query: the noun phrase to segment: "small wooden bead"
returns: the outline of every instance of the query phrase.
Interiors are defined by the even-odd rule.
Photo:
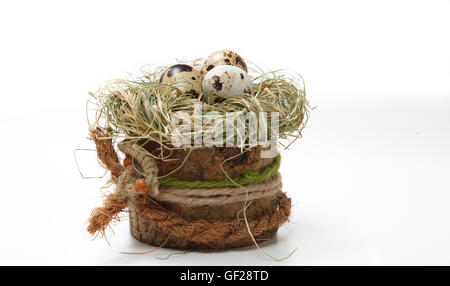
[[[150,190],[146,184],[144,178],[140,178],[135,181],[135,189],[137,193],[141,194],[145,194],[149,193]]]
[[[124,159],[123,163],[124,167],[128,167],[128,166],[132,165],[132,158],[128,156]]]

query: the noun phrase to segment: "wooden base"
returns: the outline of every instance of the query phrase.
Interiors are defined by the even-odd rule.
[[[273,158],[261,158],[262,147],[252,148],[243,154],[240,148],[213,147],[191,150],[188,160],[184,160],[190,151],[181,149],[174,149],[168,154],[164,160],[156,160],[160,176],[168,174],[176,179],[190,181],[205,181],[222,180],[226,178],[223,168],[230,177],[235,177],[249,171],[259,171],[272,164],[274,160]],[[130,231],[133,237],[142,242],[158,247],[164,247],[182,249],[220,249],[253,245],[253,241],[248,233],[244,238],[225,243],[223,237],[211,238],[207,243],[190,240],[184,237],[171,236],[145,216],[135,206],[137,202],[130,198],[128,204],[130,219]],[[239,218],[243,218],[242,210],[245,202],[232,203],[218,206],[210,206],[188,207],[182,204],[158,202],[161,206],[187,221],[200,220],[211,222],[225,220],[236,220],[239,213]],[[269,216],[275,212],[279,204],[279,197],[273,196],[252,201],[246,211],[246,217],[250,220],[258,220],[265,216]],[[277,233],[278,227],[274,227],[254,237],[258,241],[268,240]],[[144,147],[154,155],[159,156],[161,151],[155,142],[150,142]],[[229,232],[229,237],[233,237],[233,231]],[[144,206],[144,209],[152,205]]]
[[[179,149],[175,149],[169,154],[165,154],[166,158],[163,160],[156,160],[158,167],[160,176],[165,175],[170,173],[170,176],[180,180],[191,181],[207,181],[222,180],[226,178],[224,171],[231,177],[236,177],[243,173],[251,171],[259,171],[272,164],[275,158],[261,158],[261,153],[264,149],[259,146],[242,153],[241,148],[231,147],[217,147],[194,149],[189,155],[189,150]],[[149,142],[145,147],[150,153],[157,157],[161,155],[157,145],[153,142]],[[187,160],[184,159],[189,156]]]

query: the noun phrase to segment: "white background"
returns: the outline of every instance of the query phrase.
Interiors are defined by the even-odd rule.
[[[0,5],[0,124],[1,130],[0,265],[213,265],[218,264],[241,265],[450,265],[450,40],[450,9],[447,1],[170,1],[2,1]],[[305,78],[307,95],[312,105],[317,106],[302,139],[288,151],[283,151],[282,172],[286,191],[294,201],[292,221],[280,229],[278,239],[260,246],[273,256],[283,257],[298,246],[298,252],[286,261],[275,263],[254,248],[214,252],[192,252],[185,254],[166,249],[145,255],[125,255],[120,251],[146,251],[154,248],[135,241],[128,233],[128,221],[115,225],[109,246],[103,239],[92,240],[85,231],[86,221],[93,207],[100,205],[102,179],[81,180],[74,162],[73,149],[94,147],[87,139],[85,104],[89,91],[96,90],[105,80],[124,75],[125,71],[137,73],[143,64],[169,64],[180,58],[188,59],[206,56],[218,49],[230,49],[266,68],[285,68],[297,70]]]

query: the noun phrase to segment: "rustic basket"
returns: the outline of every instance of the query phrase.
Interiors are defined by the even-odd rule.
[[[163,160],[149,154],[157,155],[157,146],[150,144],[144,145],[146,152],[135,144],[122,143],[117,147],[129,157],[134,165],[122,166],[119,161],[111,142],[96,141],[100,160],[111,172],[116,185],[116,192],[105,200],[104,206],[93,211],[88,230],[92,233],[104,230],[112,219],[116,218],[118,213],[128,207],[130,230],[133,237],[142,242],[159,247],[165,247],[183,249],[219,249],[246,246],[269,239],[276,235],[279,225],[287,221],[290,214],[291,202],[281,190],[281,177],[278,173],[279,158],[261,158],[261,147],[256,147],[244,152],[237,148],[204,148],[189,150],[178,149],[165,156]],[[151,188],[147,194],[136,193],[134,182],[146,173],[145,182]],[[250,174],[265,174],[256,181],[237,186],[228,178],[247,178]],[[168,182],[162,179],[169,177],[173,180]],[[215,187],[218,182],[225,186]]]
[[[253,171],[260,171],[274,163],[274,158],[261,158],[261,147],[255,147],[244,153],[238,148],[223,148],[213,147],[197,149],[192,151],[181,149],[176,150],[163,160],[156,160],[160,176],[169,174],[176,179],[194,181],[212,181],[225,179],[225,174],[221,167],[221,163],[225,161],[222,166],[230,177],[237,177],[242,174]],[[203,248],[225,248],[245,246],[255,243],[247,232],[243,237],[230,241],[223,238],[228,234],[218,235],[214,233],[209,234],[203,230],[198,230],[205,237],[204,241],[194,240],[187,238],[185,233],[176,236],[158,225],[146,212],[153,205],[155,200],[145,200],[144,196],[135,196],[128,201],[130,228],[132,236],[138,240],[151,245],[182,249]],[[188,206],[184,203],[165,201],[156,201],[161,207],[171,212],[188,223],[197,222],[196,226],[200,228],[199,222],[203,221],[207,224],[216,224],[233,222],[243,218],[242,210],[248,204],[245,213],[247,220],[256,221],[264,217],[269,217],[279,209],[281,196],[278,194],[249,201],[243,201],[212,206],[208,205]],[[278,225],[277,225],[254,236],[256,241],[263,241],[268,240],[277,234]],[[146,145],[146,150],[157,156],[157,147],[151,143]],[[180,169],[180,162],[185,162]],[[190,160],[184,160],[187,155]],[[232,231],[227,235],[233,235]],[[227,161],[230,157],[234,159]]]

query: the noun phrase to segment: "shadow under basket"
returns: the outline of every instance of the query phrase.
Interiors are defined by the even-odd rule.
[[[134,238],[144,243],[159,247],[182,249],[222,249],[254,245],[243,217],[244,202],[231,203],[217,206],[207,206],[187,207],[177,203],[170,203],[156,202],[143,195],[132,197],[128,202],[130,231]],[[290,210],[290,200],[281,192],[280,194],[251,201],[245,212],[252,234],[257,242],[267,241],[276,235],[279,224],[269,221],[276,218],[281,208],[280,204],[288,202]],[[166,213],[156,219],[148,213],[156,208],[156,212]],[[265,220],[262,224],[258,222]]]

